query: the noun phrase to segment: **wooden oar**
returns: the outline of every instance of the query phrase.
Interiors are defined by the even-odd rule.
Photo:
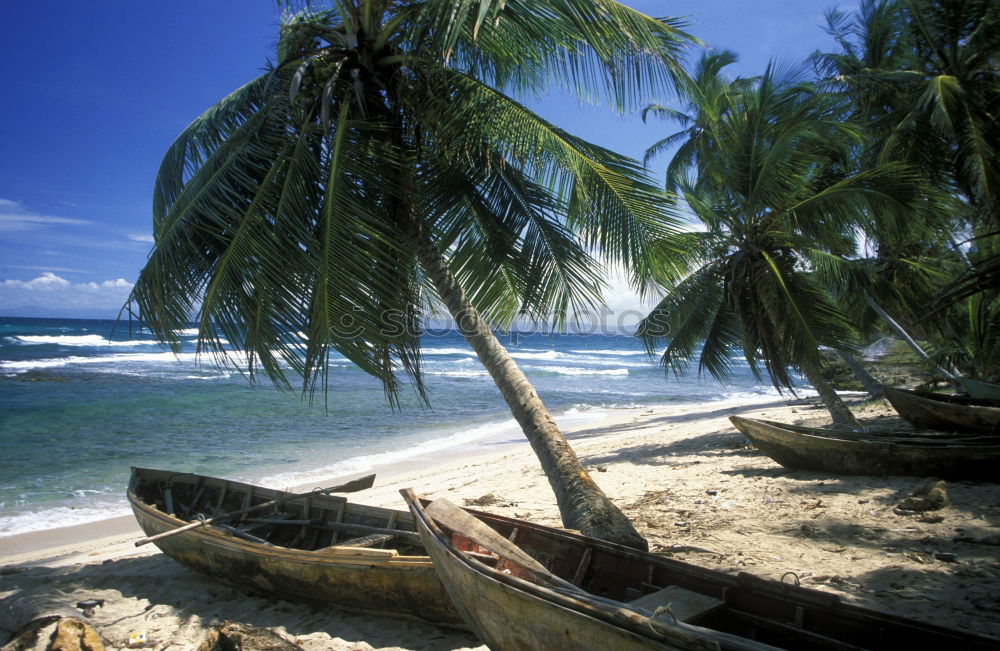
[[[369,488],[374,484],[375,473],[340,485],[322,489],[315,489],[308,492],[286,496],[246,508],[229,512],[221,515],[191,523],[153,536],[143,538],[135,542],[136,547],[184,532],[216,521],[228,519],[232,517],[278,504],[304,498],[316,494],[326,494],[336,492],[355,492]]]

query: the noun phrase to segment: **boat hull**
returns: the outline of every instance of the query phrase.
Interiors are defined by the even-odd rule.
[[[834,430],[820,436],[803,430],[809,429],[731,415],[732,424],[761,451],[784,467],[797,470],[813,470],[837,474],[882,476],[887,475],[932,477],[996,482],[1000,477],[1000,444],[995,437],[939,437],[888,438],[883,436],[838,435]]]
[[[884,387],[885,395],[899,415],[916,427],[945,431],[956,431],[1000,435],[1000,403],[990,400],[976,399],[889,387]]]
[[[971,397],[977,399],[986,399],[1000,402],[1000,385],[966,378],[960,378],[959,381],[964,391]]]
[[[358,612],[415,618],[443,625],[465,628],[426,555],[404,556],[392,550],[332,546],[312,551],[243,540],[213,525],[206,525],[154,541],[163,552],[184,566],[250,592],[300,602],[308,602]],[[170,481],[176,487],[197,476],[134,468],[128,497],[138,523],[148,537],[167,532],[189,523],[151,505],[140,498],[138,486],[141,481]],[[201,484],[208,487],[224,483],[233,496],[252,487],[248,485],[203,476]],[[313,509],[324,507],[322,500],[330,499],[330,510],[347,501],[333,496],[311,497]],[[281,496],[283,492],[253,487],[254,500],[263,501]],[[394,526],[412,528],[410,514],[398,510]],[[382,510],[391,516],[392,510],[350,505],[374,513]]]
[[[508,551],[472,540],[461,527],[452,529],[437,523],[424,509],[434,510],[408,490],[402,492],[411,509],[425,545],[446,588],[469,626],[494,651],[536,651],[571,648],[586,651],[657,649],[723,649],[748,651],[774,648],[804,650],[923,649],[961,648],[965,651],[995,649],[1000,641],[845,604],[836,595],[741,573],[736,576],[562,530],[497,516],[488,516],[490,527],[556,578],[547,582]],[[670,590],[669,613],[661,614],[646,600]],[[711,603],[706,609],[682,610],[691,593]],[[482,562],[488,550],[495,552],[492,567]],[[484,522],[483,514],[467,511]]]

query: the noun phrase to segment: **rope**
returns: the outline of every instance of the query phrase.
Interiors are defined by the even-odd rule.
[[[785,582],[785,577],[791,575],[794,579],[794,585],[798,587],[800,586],[800,580],[798,576],[795,572],[789,571],[784,573],[781,577],[780,582],[783,583]]]
[[[653,620],[665,613],[669,614],[675,625],[679,623],[670,606],[670,602],[656,608],[653,614],[649,619],[648,624],[652,632],[656,634],[660,634],[653,626]]]

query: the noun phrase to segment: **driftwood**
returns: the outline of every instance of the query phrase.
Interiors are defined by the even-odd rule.
[[[32,620],[16,632],[14,636],[2,647],[4,651],[105,651],[105,647],[100,635],[89,623],[77,617],[54,615],[46,615]]]
[[[203,642],[197,647],[197,651],[302,651],[302,647],[287,640],[270,629],[262,628],[227,620],[210,631]]]
[[[206,519],[197,521],[175,529],[152,536],[143,538],[135,542],[136,547],[140,546],[212,523],[228,519],[243,514],[295,500],[302,499],[318,493],[326,494],[334,492],[353,492],[366,489],[373,485],[376,475],[372,474],[343,484],[323,489],[316,489],[303,493],[285,496],[280,498]],[[171,512],[169,506],[167,512]]]

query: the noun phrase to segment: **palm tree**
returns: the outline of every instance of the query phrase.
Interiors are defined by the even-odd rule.
[[[893,164],[854,173],[850,156],[861,131],[840,120],[841,107],[833,97],[800,86],[798,74],[771,66],[749,86],[741,81],[731,86],[716,118],[717,98],[705,113],[693,106],[702,123],[698,156],[675,165],[668,185],[679,187],[688,206],[706,227],[687,276],[676,283],[669,276],[660,280],[668,293],[640,324],[639,334],[651,352],[668,340],[661,362],[677,374],[687,369],[700,343],[699,369],[723,380],[729,376],[734,358],[744,357],[758,376],[761,362],[776,388],[793,387],[790,368],[799,368],[819,393],[836,424],[857,427],[857,420],[821,374],[821,346],[850,351],[855,343],[855,331],[813,269],[816,261],[854,253],[855,230],[870,210],[893,208],[906,193],[912,180],[904,168]]]
[[[686,113],[669,106],[654,104],[643,109],[642,117],[645,122],[650,113],[660,118],[676,121],[685,128],[658,141],[646,150],[643,163],[648,164],[653,159],[674,147],[679,146],[668,165],[666,175],[666,189],[673,193],[682,192],[681,183],[684,172],[698,165],[699,157],[711,156],[711,125],[732,108],[731,103],[738,95],[736,91],[747,86],[748,80],[729,81],[722,74],[723,69],[739,60],[737,55],[729,50],[703,52],[689,80],[684,80],[681,91],[683,95],[689,99]]]
[[[647,543],[588,476],[531,385],[490,330],[520,316],[539,318],[583,310],[600,302],[603,272],[593,253],[643,274],[643,250],[669,232],[674,219],[638,163],[581,140],[547,122],[513,99],[514,94],[530,97],[558,83],[586,98],[603,98],[622,111],[636,108],[638,99],[670,89],[683,74],[677,59],[690,38],[670,19],[653,19],[612,1],[337,0],[329,11],[295,13],[282,22],[275,64],[198,117],[166,152],[155,184],[154,247],[130,297],[155,336],[177,349],[179,333],[196,313],[200,350],[288,388],[291,376],[301,377],[305,391],[330,390],[327,360],[334,349],[383,382],[388,400],[395,406],[404,374],[426,400],[420,372],[420,322],[435,293],[500,389],[550,479],[565,527],[644,549]],[[224,342],[245,353],[245,360],[228,351]]]
[[[923,358],[930,357],[909,334],[930,340],[935,347],[964,329],[962,311],[939,307],[933,319],[924,318],[935,294],[958,277],[974,279],[976,275],[963,269],[971,259],[979,262],[972,272],[988,270],[989,238],[979,238],[968,254],[954,243],[955,233],[990,230],[991,187],[996,185],[996,158],[993,148],[1000,134],[988,135],[996,127],[995,112],[1000,96],[989,58],[997,51],[1000,12],[988,2],[930,2],[894,0],[865,0],[853,16],[835,11],[827,12],[828,31],[840,46],[837,53],[816,53],[812,58],[819,75],[831,86],[851,98],[848,118],[864,125],[867,137],[857,156],[867,168],[887,159],[910,161],[925,171],[927,188],[941,188],[935,209],[908,217],[903,224],[874,216],[867,232],[875,257],[855,265],[869,271],[863,283],[843,291],[842,296],[855,299],[850,311],[868,321],[866,313],[875,312]],[[947,355],[936,355],[948,368],[936,367],[943,377],[952,377],[956,372]]]

